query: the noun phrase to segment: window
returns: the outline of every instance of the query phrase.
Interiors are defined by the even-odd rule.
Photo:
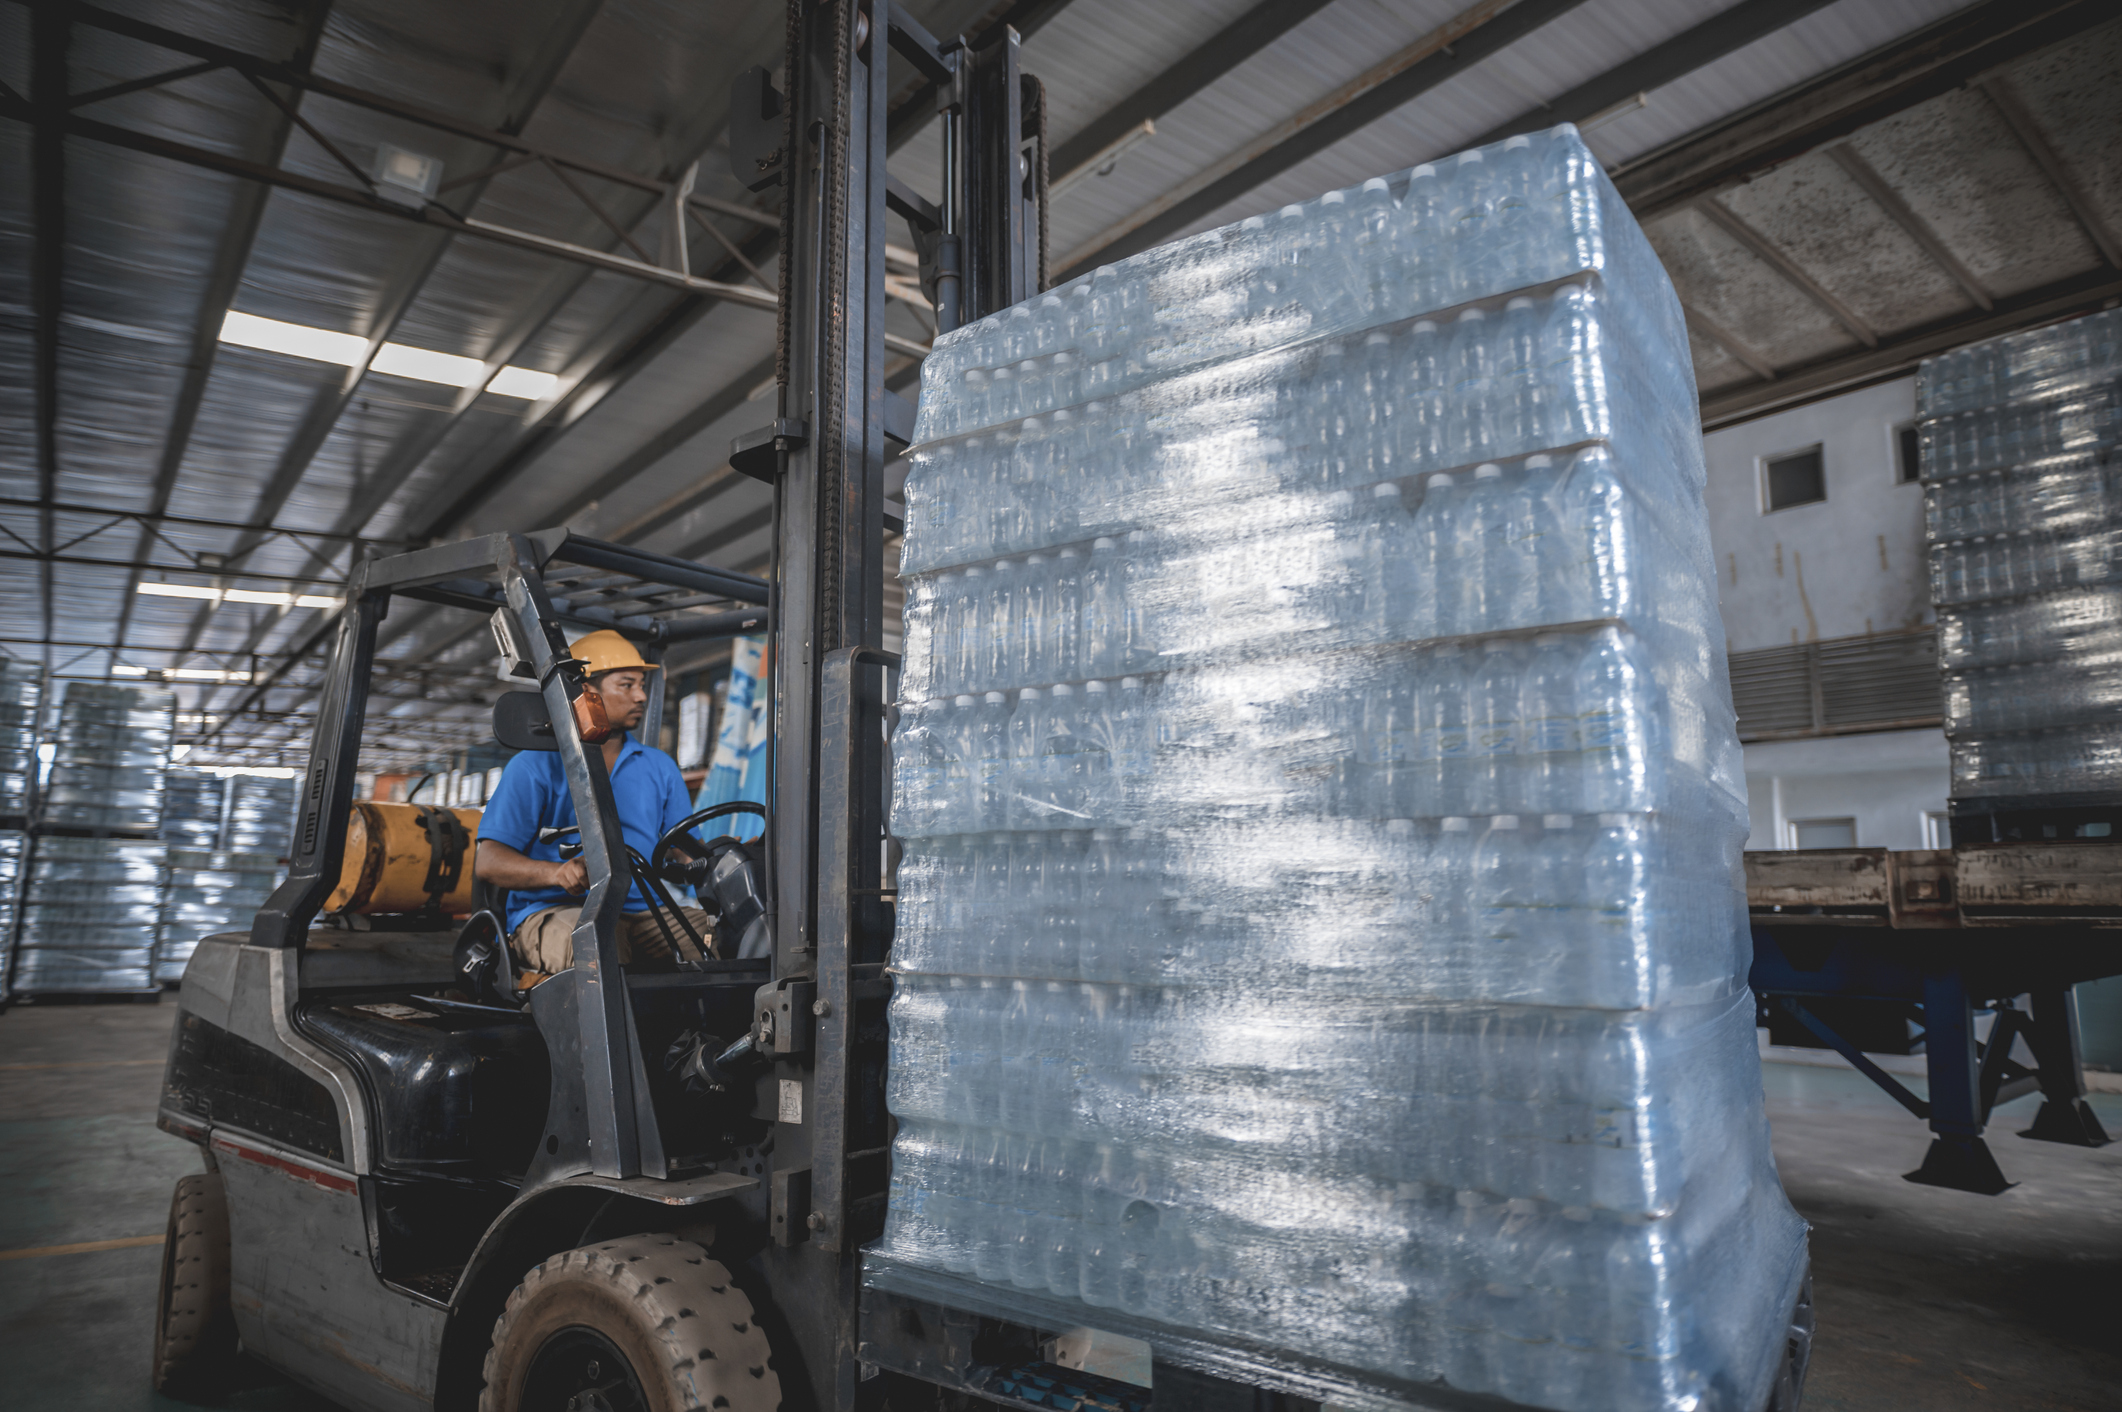
[[[1852,848],[1857,846],[1854,818],[1828,818],[1789,821],[1793,849],[1810,849]]]
[[[1934,850],[1950,849],[1952,845],[1949,813],[1945,811],[1927,811],[1924,816],[1925,847]]]
[[[1807,449],[1767,458],[1764,463],[1767,510],[1771,512],[1826,500],[1822,446],[1816,445]]]
[[[1901,424],[1894,429],[1896,468],[1896,478],[1898,485],[1916,482],[1920,477],[1920,441],[1916,423],[1910,422]]]

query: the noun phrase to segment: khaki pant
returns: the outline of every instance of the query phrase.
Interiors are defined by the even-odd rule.
[[[555,974],[571,968],[573,957],[572,932],[580,921],[580,906],[554,906],[526,917],[511,936],[511,946],[521,966],[527,969]],[[669,959],[672,951],[654,912],[621,912],[617,937],[618,959],[625,964],[638,958],[657,962]],[[681,910],[695,932],[711,948],[713,943],[712,922],[703,910],[688,907]],[[662,919],[682,948],[690,946],[682,929],[665,913]]]

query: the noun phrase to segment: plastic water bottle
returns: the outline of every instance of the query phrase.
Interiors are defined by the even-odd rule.
[[[968,817],[968,832],[989,833],[1008,828],[1009,721],[1012,715],[1005,692],[988,691],[972,717],[966,754],[973,800]]]
[[[1532,137],[1522,134],[1509,137],[1492,159],[1494,207],[1491,238],[1494,288],[1519,287],[1545,277],[1534,217],[1539,213],[1537,198],[1542,180]]]
[[[1119,745],[1118,724],[1114,718],[1114,694],[1106,680],[1092,680],[1086,683],[1080,698],[1073,733],[1075,737],[1074,770],[1082,803],[1083,822],[1094,826],[1115,824],[1120,818],[1119,783],[1114,767]]]
[[[986,642],[990,610],[987,592],[988,570],[976,564],[967,568],[960,575],[953,633],[954,661],[945,681],[939,685],[938,695],[968,689],[981,682],[986,656]]]
[[[1455,635],[1463,631],[1465,579],[1456,556],[1462,495],[1452,475],[1440,472],[1428,476],[1423,497],[1412,519],[1407,574],[1409,590],[1406,632],[1411,639]]]
[[[1471,808],[1477,813],[1499,813],[1515,806],[1521,796],[1519,757],[1520,672],[1509,640],[1492,638],[1482,644],[1483,656],[1471,682],[1470,757]]]
[[[1125,636],[1125,656],[1121,665],[1124,669],[1139,670],[1151,668],[1157,661],[1158,648],[1153,627],[1154,611],[1149,588],[1157,569],[1154,539],[1147,530],[1135,529],[1126,536],[1123,566],[1123,593]]]
[[[1020,692],[1008,726],[1008,827],[1013,830],[1036,830],[1047,826],[1041,759],[1045,737],[1045,696],[1039,688],[1026,688]]]
[[[1575,698],[1577,659],[1566,637],[1545,633],[1535,640],[1533,653],[1524,675],[1520,710],[1526,807],[1549,812],[1576,808],[1578,803],[1578,717]]]
[[[1367,512],[1356,536],[1356,558],[1362,582],[1360,639],[1393,640],[1401,635],[1408,598],[1408,575],[1413,524],[1401,501],[1398,483],[1382,482],[1371,487],[1367,502]]]
[[[1426,655],[1418,690],[1418,712],[1423,743],[1421,757],[1429,776],[1427,815],[1444,816],[1466,812],[1469,786],[1470,734],[1464,652],[1455,645],[1448,645]]]
[[[1361,447],[1352,464],[1362,479],[1371,480],[1398,474],[1396,418],[1400,410],[1402,370],[1393,338],[1383,330],[1372,330],[1363,339],[1360,394],[1356,406],[1355,434]]]
[[[1583,792],[1580,813],[1648,810],[1659,791],[1657,772],[1660,735],[1653,715],[1656,686],[1633,638],[1611,626],[1597,631],[1580,659],[1575,678]]]
[[[1488,827],[1474,850],[1471,896],[1476,953],[1471,979],[1476,998],[1492,998],[1512,985],[1509,975],[1520,955],[1512,944],[1520,940],[1527,898],[1526,849],[1518,815],[1504,814],[1490,817]]]
[[[1396,455],[1401,469],[1420,472],[1447,462],[1445,432],[1449,389],[1444,370],[1448,351],[1448,337],[1433,320],[1419,319],[1410,327],[1406,353],[1406,368],[1401,384],[1400,408],[1396,420]]]
[[[1496,435],[1493,399],[1492,334],[1483,310],[1470,307],[1459,314],[1452,325],[1448,362],[1451,396],[1447,451],[1454,461],[1477,461],[1495,455]]]
[[[1020,611],[1025,589],[1025,572],[1014,560],[1004,559],[996,562],[987,574],[983,612],[983,636],[978,673],[971,685],[977,687],[1006,687],[1020,684],[1016,674],[1019,635],[1022,629]]]
[[[1503,601],[1515,591],[1509,572],[1514,567],[1506,542],[1510,516],[1509,493],[1500,465],[1490,462],[1476,467],[1461,505],[1453,551],[1453,566],[1463,579],[1458,632],[1469,633],[1506,626]]]
[[[1364,687],[1362,707],[1362,736],[1356,756],[1365,768],[1350,813],[1373,818],[1403,817],[1418,806],[1426,781],[1418,778],[1420,744],[1417,726],[1417,685],[1409,674],[1389,670],[1376,674]]]
[[[1434,849],[1433,875],[1442,945],[1455,949],[1466,946],[1472,937],[1473,854],[1476,842],[1470,818],[1462,816],[1446,816],[1441,819]]]
[[[1550,300],[1542,332],[1543,384],[1552,391],[1546,406],[1547,431],[1540,439],[1548,445],[1564,444],[1605,432],[1605,398],[1596,313],[1589,289],[1581,283],[1560,285]]]
[[[1045,660],[1034,679],[1046,681],[1073,681],[1085,675],[1081,665],[1083,555],[1077,548],[1069,547],[1061,550],[1054,563],[1046,589],[1046,628],[1043,636]]]
[[[1640,572],[1637,521],[1634,504],[1617,473],[1610,450],[1595,445],[1576,454],[1560,493],[1560,516],[1570,548],[1567,571],[1556,576],[1557,600],[1572,621],[1627,616],[1635,607],[1631,590]]]
[[[1401,207],[1398,245],[1403,254],[1403,279],[1410,309],[1433,309],[1451,302],[1447,294],[1452,251],[1448,239],[1449,209],[1442,180],[1433,164],[1424,164],[1414,167]]]
[[[1540,342],[1543,323],[1542,312],[1533,298],[1521,295],[1510,298],[1498,324],[1493,376],[1497,414],[1496,438],[1499,452],[1514,455],[1542,444],[1545,423]]]
[[[1537,994],[1554,994],[1553,983],[1565,957],[1579,939],[1575,919],[1581,904],[1584,841],[1575,828],[1575,819],[1567,813],[1542,814],[1540,831],[1532,837],[1527,866],[1527,890],[1530,905],[1522,932],[1529,944],[1528,959],[1537,969],[1523,977],[1524,988]]]
[[[1084,806],[1082,765],[1075,758],[1081,746],[1076,734],[1081,722],[1080,705],[1073,685],[1056,683],[1047,693],[1047,708],[1042,720],[1044,734],[1037,763],[1041,799],[1045,805],[1045,817],[1039,827],[1057,829],[1078,826],[1088,818]]]
[[[1495,233],[1492,181],[1481,148],[1460,153],[1451,176],[1451,248],[1453,255],[1452,292],[1457,299],[1474,298],[1487,291],[1496,274],[1491,242]]]
[[[1127,656],[1127,627],[1124,568],[1116,539],[1101,536],[1093,541],[1091,553],[1082,576],[1081,643],[1078,656],[1083,673],[1095,676],[1109,676],[1122,670]]]

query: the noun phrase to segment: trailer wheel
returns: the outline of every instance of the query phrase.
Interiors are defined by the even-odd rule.
[[[226,1378],[237,1355],[237,1337],[229,1301],[230,1238],[228,1214],[221,1176],[217,1172],[182,1177],[175,1186],[166,1232],[158,1291],[152,1377],[154,1387],[161,1392],[212,1391]]]
[[[495,1327],[485,1365],[479,1412],[776,1412],[782,1399],[779,1379],[749,1299],[702,1247],[666,1234],[646,1234],[563,1252],[532,1269],[512,1293]]]

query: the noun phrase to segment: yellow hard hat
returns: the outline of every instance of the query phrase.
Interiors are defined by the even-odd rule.
[[[587,663],[587,672],[591,677],[604,672],[628,668],[646,671],[656,670],[659,665],[645,661],[633,643],[617,631],[607,629],[592,632],[572,642],[569,649],[574,657]]]

